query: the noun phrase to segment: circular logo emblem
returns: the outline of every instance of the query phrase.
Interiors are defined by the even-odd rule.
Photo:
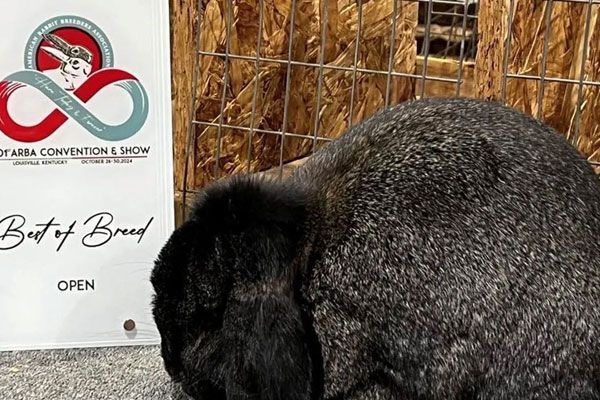
[[[42,72],[59,68],[67,61],[82,63],[82,68],[89,66],[89,71],[88,75],[101,69],[113,67],[114,63],[112,46],[104,32],[92,22],[84,18],[73,16],[60,16],[48,20],[38,26],[27,42],[24,60],[24,68]]]

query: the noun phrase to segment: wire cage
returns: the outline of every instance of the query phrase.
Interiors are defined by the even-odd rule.
[[[187,37],[195,41],[192,55],[189,45],[174,47],[174,59],[188,60],[188,81],[176,82],[175,87],[190,93],[180,101],[181,121],[175,124],[177,197],[185,205],[193,193],[214,180],[240,173],[265,173],[283,177],[316,150],[377,111],[409,99],[436,96],[463,96],[502,101],[551,125],[564,135],[596,166],[600,160],[600,0],[199,0],[183,23],[196,21]]]

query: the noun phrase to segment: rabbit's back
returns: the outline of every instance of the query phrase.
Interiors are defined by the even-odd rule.
[[[600,315],[600,184],[590,167],[559,134],[532,119],[498,104],[472,100],[429,99],[406,103],[382,113],[357,126],[309,160],[293,178],[314,189],[321,209],[314,217],[317,225],[314,255],[304,293],[314,307],[314,328],[321,343],[325,369],[325,391],[330,395],[345,392],[363,377],[379,372],[390,377],[408,394],[424,393],[433,398],[450,398],[473,391],[483,395],[494,387],[487,398],[517,398],[536,387],[546,387],[550,396],[559,394],[561,385],[597,394],[591,384],[600,372],[597,346]]]

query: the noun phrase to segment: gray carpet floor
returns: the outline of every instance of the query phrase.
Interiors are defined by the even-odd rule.
[[[190,400],[176,385],[172,384],[163,368],[158,347],[134,347],[16,352],[0,352],[0,400],[72,400],[76,399],[95,400]]]

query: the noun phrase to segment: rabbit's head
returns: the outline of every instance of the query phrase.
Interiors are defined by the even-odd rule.
[[[197,399],[242,399],[255,397],[273,399],[307,399],[311,397],[312,369],[307,340],[307,332],[298,297],[298,256],[302,245],[307,209],[306,197],[299,189],[249,178],[238,178],[211,186],[203,194],[189,220],[175,231],[160,253],[151,278],[155,291],[153,306],[154,317],[162,339],[162,354],[167,371],[176,380],[181,382],[184,390]]]
[[[64,62],[61,66],[61,70],[65,73],[70,75],[74,77],[85,77],[89,76],[92,70],[92,65],[88,62],[82,59],[76,58],[70,58]]]

